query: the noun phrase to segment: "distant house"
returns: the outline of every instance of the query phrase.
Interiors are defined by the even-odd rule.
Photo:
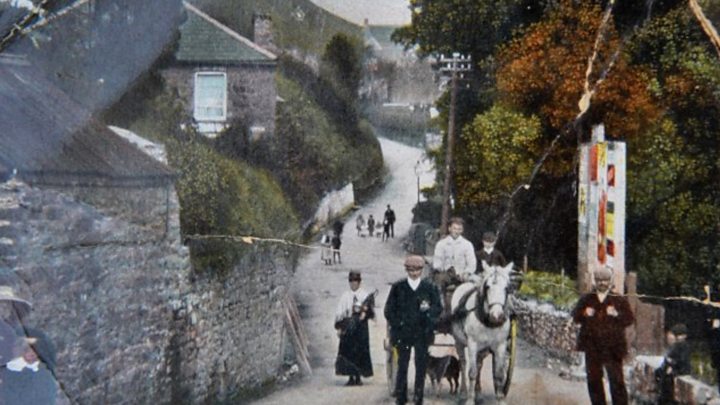
[[[161,73],[168,84],[177,88],[188,115],[192,117],[200,132],[212,138],[233,123],[242,123],[253,137],[270,136],[274,133],[275,109],[277,94],[275,83],[277,60],[275,55],[228,28],[186,2],[187,20],[180,26],[180,36],[174,63]]]

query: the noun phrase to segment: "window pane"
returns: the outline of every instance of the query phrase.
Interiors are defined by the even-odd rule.
[[[225,109],[227,83],[225,74],[196,74],[195,91],[195,118],[199,120],[225,120]]]

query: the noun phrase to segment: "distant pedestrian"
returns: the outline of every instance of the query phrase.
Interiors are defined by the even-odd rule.
[[[375,224],[375,219],[374,219],[372,214],[370,214],[367,220],[367,225],[370,238],[374,236]]]
[[[359,236],[361,235],[362,229],[365,225],[365,220],[362,214],[359,214],[356,220],[356,224],[357,234]]]
[[[335,233],[331,240],[332,250],[332,259],[333,263],[337,263],[341,264],[341,257],[340,250],[342,242],[339,234]]]
[[[475,273],[480,274],[484,271],[481,264],[482,260],[491,266],[497,266],[506,267],[507,262],[503,254],[495,247],[497,239],[496,233],[489,231],[484,233],[482,239],[483,249],[476,251],[476,255],[478,263]]]
[[[333,256],[332,249],[331,238],[328,233],[323,233],[320,243],[321,245],[321,259],[326,266],[332,264],[332,260]]]
[[[572,312],[574,322],[580,324],[580,330],[578,338],[578,351],[585,351],[587,382],[590,399],[593,405],[602,405],[606,404],[605,392],[603,382],[603,370],[607,371],[613,405],[628,405],[628,395],[625,384],[622,367],[623,359],[627,354],[627,346],[625,334],[625,329],[634,323],[634,317],[628,301],[625,297],[610,293],[612,273],[607,268],[600,268],[594,273],[595,287],[593,292],[582,296]]]
[[[369,344],[369,335],[368,320],[374,318],[374,296],[361,287],[361,274],[356,271],[350,271],[348,278],[350,289],[342,294],[336,311],[335,322],[335,328],[340,339],[335,368],[336,375],[349,376],[347,386],[362,385],[361,377],[369,377],[373,375]]]
[[[384,214],[384,223],[386,220],[389,224],[389,236],[394,238],[394,224],[396,220],[395,212],[392,210],[390,205],[388,204],[386,210]]]
[[[683,324],[675,324],[666,334],[666,339],[669,347],[662,364],[659,368],[655,370],[655,375],[659,388],[659,392],[658,405],[673,405],[680,403],[674,399],[674,387],[675,377],[690,374],[691,370],[690,357],[690,348],[687,342],[687,327]]]
[[[385,241],[389,239],[390,237],[390,232],[391,226],[389,221],[385,220],[383,224],[383,228],[382,241]]]
[[[414,404],[422,404],[423,400],[425,376],[428,358],[428,347],[433,341],[433,332],[441,310],[440,297],[436,286],[431,282],[421,277],[425,262],[422,256],[408,256],[404,263],[407,274],[407,278],[393,284],[389,293],[384,310],[384,314],[389,326],[390,339],[393,346],[398,352],[398,368],[395,385],[395,396],[397,404],[405,404],[407,400],[407,374],[411,349],[414,350],[415,375]]]

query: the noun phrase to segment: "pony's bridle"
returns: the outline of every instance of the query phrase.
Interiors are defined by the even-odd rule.
[[[500,306],[503,313],[505,313],[509,294],[508,292],[509,282],[506,284],[504,298],[502,301],[492,302],[487,301],[488,295],[487,293],[490,287],[489,281],[492,279],[492,284],[497,283],[498,271],[494,271],[491,275],[485,278],[482,288],[482,291],[478,290],[477,300],[482,302],[476,302],[477,317],[485,326],[492,327],[498,327],[503,323],[497,324],[490,321],[490,309],[494,306]]]

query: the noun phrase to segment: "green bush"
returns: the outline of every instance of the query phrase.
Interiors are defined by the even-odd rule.
[[[522,285],[517,295],[521,298],[526,298],[535,299],[540,302],[553,304],[556,308],[568,310],[572,309],[578,300],[579,296],[575,287],[575,281],[568,277],[553,273],[534,271],[529,271],[524,274]]]
[[[363,120],[350,129],[340,125],[341,116],[333,116],[332,111],[325,109],[316,101],[315,84],[307,85],[308,81],[298,81],[281,73],[277,75],[278,93],[285,101],[278,107],[276,140],[282,141],[287,152],[287,166],[283,182],[293,203],[304,216],[312,214],[320,198],[325,192],[344,186],[349,181],[353,181],[356,191],[356,198],[362,195],[362,191],[374,184],[382,175],[383,163],[380,147],[369,126]]]

